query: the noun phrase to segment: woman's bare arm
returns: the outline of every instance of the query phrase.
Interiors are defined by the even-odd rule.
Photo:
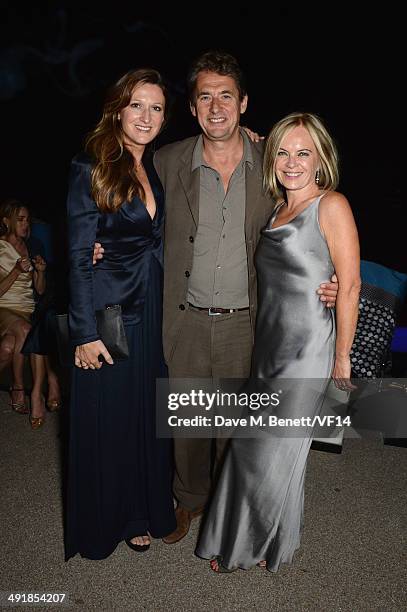
[[[335,363],[332,375],[334,379],[349,379],[351,374],[350,353],[357,324],[359,297],[361,284],[360,275],[360,257],[358,233],[352,212],[348,200],[341,194],[334,191],[325,195],[321,200],[319,214],[321,228],[325,235],[339,284],[336,306],[336,318],[337,330],[335,356]]]
[[[0,297],[4,295],[11,287],[17,279],[21,273],[28,272],[31,266],[30,260],[26,258],[22,258],[17,260],[15,265],[12,269],[0,282]]]
[[[46,284],[46,275],[45,277],[46,264],[45,260],[39,255],[38,255],[33,258],[34,271],[33,274],[33,283],[36,291],[40,296],[45,292]]]

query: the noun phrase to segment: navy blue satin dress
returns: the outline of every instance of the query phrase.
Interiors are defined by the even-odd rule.
[[[80,155],[72,161],[68,206],[70,261],[70,331],[73,342],[77,345],[98,339],[94,311],[110,304],[121,304],[131,358],[111,365],[105,364],[97,371],[73,368],[71,395],[69,461],[65,546],[67,559],[78,553],[90,559],[102,559],[110,555],[122,540],[149,532],[153,537],[163,537],[175,529],[172,489],[171,441],[155,437],[155,379],[167,376],[162,348],[162,228],[164,212],[163,190],[152,164],[143,159],[156,201],[156,214],[152,220],[143,202],[136,197],[129,203],[124,203],[116,213],[100,213],[90,194],[91,162],[86,156]],[[91,266],[94,241],[100,241],[105,249],[103,260]]]

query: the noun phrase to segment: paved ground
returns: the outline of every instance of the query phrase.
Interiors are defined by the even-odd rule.
[[[209,611],[260,610],[293,611],[407,611],[406,583],[405,531],[407,512],[406,476],[407,472],[407,449],[383,444],[380,439],[362,440],[345,440],[342,455],[311,450],[308,466],[305,499],[305,528],[301,546],[291,566],[284,567],[275,575],[258,568],[226,575],[214,575],[207,564],[193,555],[198,526],[197,521],[187,538],[172,547],[155,540],[149,552],[141,555],[121,544],[109,559],[96,562],[76,557],[65,564],[63,553],[63,541],[61,479],[61,443],[64,438],[64,414],[49,414],[45,426],[37,432],[30,431],[27,418],[10,412],[7,393],[0,392],[1,497],[0,502],[1,527],[0,531],[1,571],[0,591],[66,593],[70,604],[63,609],[88,610]],[[56,606],[42,606],[33,609],[50,609]]]

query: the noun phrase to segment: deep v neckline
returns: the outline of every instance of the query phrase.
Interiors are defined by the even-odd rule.
[[[157,199],[154,192],[153,183],[153,176],[150,167],[146,158],[144,165],[144,170],[150,190],[154,203],[154,215],[152,216],[149,211],[147,207],[147,202],[144,202],[139,196],[138,199],[143,206],[152,224],[157,217],[158,209]],[[145,188],[144,191],[145,193]]]
[[[141,199],[142,198],[137,197],[137,199],[139,203],[144,209],[147,215],[151,222],[152,223],[153,223],[157,215],[157,205],[156,200],[153,193],[153,195],[155,204],[155,208],[154,217],[153,215],[152,217],[147,208],[146,202],[145,204]]]
[[[147,174],[147,172],[146,171],[147,178],[148,180],[151,193],[154,203],[154,214],[152,217],[147,207],[147,202],[145,202],[139,198],[140,202],[143,206],[146,212],[152,223],[153,223],[155,218],[156,218],[157,212],[157,202],[150,179]]]
[[[153,223],[156,217],[157,213],[158,205],[157,207],[157,202],[149,177],[147,177],[149,181],[150,186],[151,194],[153,198],[155,207],[154,214],[152,217],[147,207],[147,203],[143,201],[139,195],[135,195],[135,199],[140,206],[142,206],[151,222]],[[133,206],[134,204],[134,199],[133,201]]]
[[[145,206],[145,209],[152,223],[153,223],[157,215],[157,205],[154,197],[155,205],[155,211],[153,216],[151,216],[147,208],[147,206]]]
[[[131,202],[125,202],[123,206],[127,206],[129,211],[134,215],[138,215],[145,214],[150,223],[154,225],[154,223],[158,217],[158,207],[156,202],[155,213],[153,217],[152,217],[149,212],[146,205],[139,196],[135,196]],[[140,210],[144,212],[136,212]]]

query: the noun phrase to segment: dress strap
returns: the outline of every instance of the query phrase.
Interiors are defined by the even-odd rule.
[[[276,205],[273,211],[267,227],[268,229],[272,229],[272,226],[282,206],[286,204],[286,203],[283,199],[283,201]]]

